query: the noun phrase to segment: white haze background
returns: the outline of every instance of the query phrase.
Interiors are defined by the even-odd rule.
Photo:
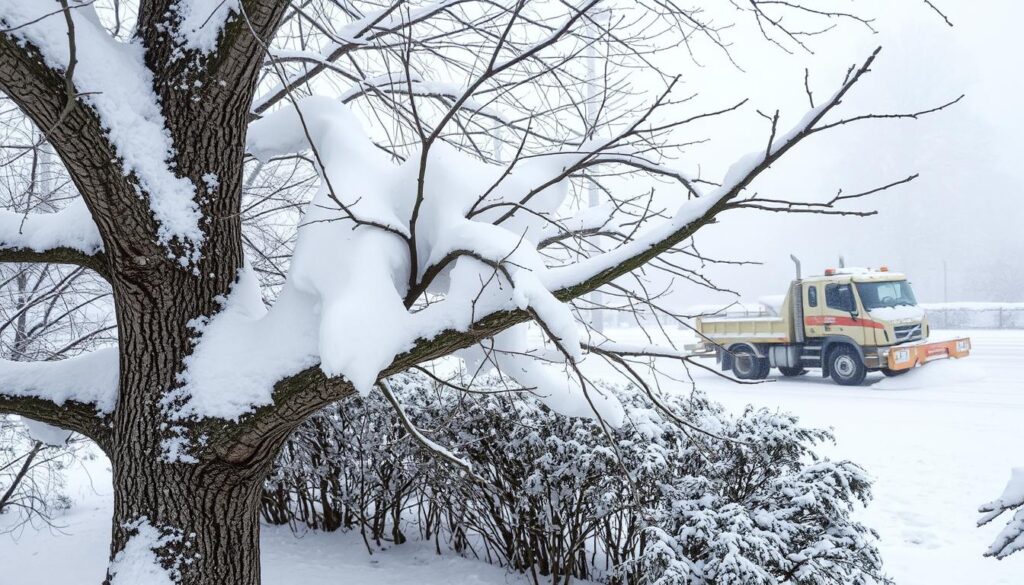
[[[765,147],[770,124],[755,112],[781,110],[780,128],[788,128],[810,107],[804,89],[804,69],[809,67],[812,90],[819,101],[831,94],[841,81],[848,66],[861,61],[878,45],[884,48],[870,75],[853,91],[839,111],[843,117],[860,113],[911,112],[942,104],[964,93],[966,99],[948,110],[916,120],[867,122],[808,140],[758,180],[752,190],[769,197],[827,201],[840,186],[847,193],[860,192],[920,171],[921,176],[910,184],[845,207],[849,209],[878,209],[879,215],[867,218],[780,214],[746,210],[723,214],[720,224],[703,229],[696,240],[701,251],[711,256],[760,261],[763,266],[714,268],[709,271],[720,285],[735,290],[747,299],[783,292],[793,274],[790,252],[803,259],[805,274],[833,266],[841,253],[851,265],[886,265],[910,275],[920,301],[1024,301],[1024,272],[1016,269],[1024,253],[1024,221],[1019,164],[1024,123],[1020,102],[1023,86],[1019,72],[1024,41],[1015,26],[1024,19],[1024,4],[1010,0],[948,1],[937,3],[955,25],[949,27],[920,0],[850,2],[849,8],[873,17],[877,33],[847,22],[842,30],[817,38],[810,45],[816,54],[795,50],[792,55],[760,43],[736,43],[730,48],[742,72],[706,44],[696,55],[703,66],[695,69],[680,52],[676,66],[684,81],[682,93],[700,91],[699,101],[710,109],[751,97],[744,109],[701,128],[710,142],[693,147],[679,162],[689,169],[689,157],[701,162],[704,177],[719,178],[739,155]],[[730,297],[679,284],[676,297],[681,304],[730,301]],[[948,300],[944,290],[943,263],[947,269]]]

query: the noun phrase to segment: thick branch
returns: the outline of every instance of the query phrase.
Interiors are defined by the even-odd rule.
[[[106,256],[101,252],[86,254],[78,250],[66,247],[60,247],[41,251],[25,248],[0,248],[0,262],[16,262],[39,263],[66,264],[79,266],[87,268],[95,272],[108,281],[111,279],[110,268]]]
[[[66,401],[61,405],[41,398],[20,396],[6,396],[0,390],[0,413],[15,414],[79,433],[93,440],[104,449],[109,446],[110,430],[108,417],[98,414],[94,406],[72,401]]]

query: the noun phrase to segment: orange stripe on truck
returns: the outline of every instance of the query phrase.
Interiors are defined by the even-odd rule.
[[[806,326],[832,325],[839,326],[850,326],[877,329],[884,329],[885,326],[881,323],[873,321],[869,319],[860,318],[829,316],[808,316],[804,321]]]

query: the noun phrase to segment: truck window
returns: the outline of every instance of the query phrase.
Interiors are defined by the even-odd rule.
[[[829,308],[846,312],[853,312],[856,308],[853,295],[852,288],[849,284],[828,284],[825,288],[826,305]]]
[[[808,305],[811,307],[818,307],[818,300],[817,287],[812,285],[808,289]]]

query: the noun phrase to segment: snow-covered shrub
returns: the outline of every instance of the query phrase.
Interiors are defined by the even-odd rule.
[[[847,461],[832,461],[815,456],[814,445],[831,439],[829,432],[802,428],[794,416],[749,408],[734,416],[700,394],[664,398],[673,413],[708,433],[687,429],[653,408],[636,390],[605,387],[624,404],[628,418],[620,428],[604,428],[594,420],[559,416],[531,396],[498,392],[473,396],[442,389],[423,376],[405,375],[391,379],[394,390],[412,421],[434,440],[453,447],[486,485],[433,458],[406,434],[384,398],[377,394],[352,400],[318,416],[292,439],[267,490],[268,499],[276,499],[277,522],[298,522],[315,528],[328,526],[326,516],[346,516],[338,527],[359,528],[375,539],[401,541],[401,527],[465,553],[533,575],[534,581],[557,582],[568,576],[629,585],[796,583],[868,583],[884,581],[873,531],[850,519],[852,508],[870,499],[870,483],[861,468]]]

